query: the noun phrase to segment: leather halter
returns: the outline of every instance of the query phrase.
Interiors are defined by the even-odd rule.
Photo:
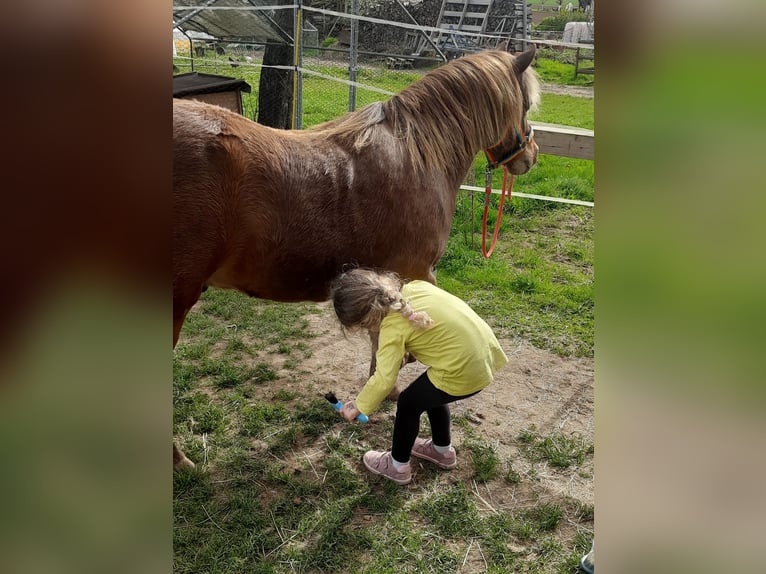
[[[512,127],[516,133],[516,145],[504,157],[496,158],[492,150],[502,144],[505,139],[505,136],[496,144],[485,150],[485,155],[489,165],[493,170],[508,163],[524,152],[527,146],[534,136],[534,131],[531,125],[527,124],[528,129],[523,135],[518,125],[514,124]]]

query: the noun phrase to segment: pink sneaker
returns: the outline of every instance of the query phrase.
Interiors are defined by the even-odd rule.
[[[418,437],[416,439],[411,452],[412,455],[429,461],[444,469],[454,469],[457,465],[455,449],[451,447],[449,451],[445,453],[439,453],[433,448],[432,439],[425,439]]]
[[[410,483],[412,478],[411,473],[411,468],[409,462],[399,469],[394,467],[390,451],[368,451],[363,457],[363,461],[366,468],[374,474],[382,476],[391,480],[398,484],[403,485]]]

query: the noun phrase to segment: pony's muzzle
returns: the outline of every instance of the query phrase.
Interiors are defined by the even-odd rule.
[[[509,172],[515,175],[521,175],[530,171],[537,161],[539,149],[536,143],[532,139],[529,143],[523,153],[509,163],[508,168]]]

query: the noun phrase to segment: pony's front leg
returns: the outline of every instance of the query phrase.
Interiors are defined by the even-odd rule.
[[[379,331],[371,329],[368,332],[370,338],[371,346],[371,358],[369,372],[370,377],[375,373],[376,367],[376,355],[379,343]]]
[[[369,333],[371,344],[371,360],[369,374],[370,378],[375,373],[376,367],[376,355],[379,343],[379,330],[370,329]],[[394,387],[387,397],[390,401],[397,401],[400,391],[395,385]],[[415,360],[409,353],[406,353],[401,365],[400,368],[406,364]]]

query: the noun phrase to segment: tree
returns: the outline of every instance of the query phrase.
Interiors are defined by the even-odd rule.
[[[259,85],[258,106],[258,123],[280,129],[288,129],[292,128],[293,70],[276,69],[268,66],[293,66],[294,48],[290,42],[286,41],[282,43],[268,43],[265,48]],[[274,21],[286,33],[293,36],[293,10],[282,9],[275,12]]]

